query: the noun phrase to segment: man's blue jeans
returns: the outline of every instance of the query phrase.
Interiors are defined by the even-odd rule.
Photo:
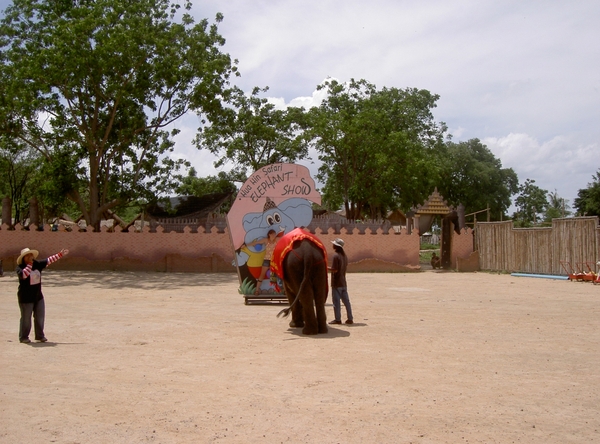
[[[335,321],[341,321],[341,301],[344,305],[346,310],[348,320],[353,320],[352,310],[351,305],[346,287],[336,287],[332,289],[332,302],[333,302]]]
[[[29,335],[31,330],[32,324],[31,319],[33,313],[34,325],[35,339],[40,340],[44,338],[45,303],[43,298],[35,303],[19,303],[21,315],[19,334],[19,339],[22,340],[29,339]]]

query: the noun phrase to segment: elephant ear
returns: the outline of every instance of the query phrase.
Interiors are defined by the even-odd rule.
[[[302,198],[290,198],[280,203],[277,207],[292,219],[296,227],[303,227],[307,226],[312,222],[313,214],[311,203],[307,200]]]
[[[261,223],[263,219],[263,212],[256,212],[254,213],[247,213],[243,218],[243,227],[246,232],[256,228],[260,227]]]

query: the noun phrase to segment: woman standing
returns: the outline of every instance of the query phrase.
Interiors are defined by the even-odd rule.
[[[17,272],[19,279],[18,298],[21,315],[19,333],[19,339],[21,343],[30,343],[29,335],[31,330],[31,319],[33,313],[35,338],[39,342],[48,342],[44,334],[45,310],[45,304],[41,287],[41,273],[44,268],[58,260],[69,253],[66,249],[41,261],[36,261],[39,251],[26,248],[21,251],[21,253],[17,260]]]
[[[270,267],[274,249],[278,242],[277,238],[277,234],[275,230],[269,229],[267,238],[263,238],[252,242],[247,246],[254,246],[258,244],[262,244],[265,245],[265,253],[261,270],[260,276],[257,280],[255,295],[259,295],[261,283],[263,281],[267,271]]]

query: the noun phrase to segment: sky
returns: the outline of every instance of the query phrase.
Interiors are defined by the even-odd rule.
[[[225,16],[218,29],[227,42],[222,50],[237,59],[241,76],[233,82],[248,93],[255,86],[270,88],[266,96],[279,106],[318,105],[320,98],[315,87],[329,77],[342,81],[364,79],[380,88],[386,87],[426,89],[440,96],[434,114],[436,120],[446,123],[455,142],[478,138],[501,160],[503,167],[513,168],[522,184],[528,177],[543,189],[556,192],[572,204],[579,189],[587,187],[600,166],[600,2],[589,0],[559,1],[539,0],[426,0],[419,2],[403,0],[301,0],[194,0],[192,12],[195,18],[213,20],[218,11]],[[176,140],[177,155],[188,158],[201,176],[215,175],[214,157],[205,151],[199,151],[191,144],[200,121],[194,116],[188,116],[175,124],[181,131]],[[8,1],[0,0],[0,6],[3,10]]]
[[[419,2],[400,0],[375,0],[368,2],[353,0],[272,0],[268,1],[215,0],[194,2],[194,17],[212,19],[217,11],[225,15],[219,29],[227,41],[223,50],[238,60],[241,77],[235,82],[247,92],[255,86],[270,87],[267,95],[277,104],[310,106],[319,102],[315,87],[330,76],[340,81],[364,78],[378,87],[415,88],[426,89],[440,96],[434,117],[447,124],[455,142],[478,138],[501,160],[503,167],[513,168],[522,184],[527,178],[534,179],[539,187],[557,193],[572,203],[579,189],[587,187],[600,165],[600,1],[538,1],[432,0]],[[201,151],[191,159],[206,165],[208,158]],[[198,168],[203,173],[212,174],[209,169]]]

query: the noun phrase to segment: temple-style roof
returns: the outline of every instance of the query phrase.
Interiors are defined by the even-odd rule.
[[[445,215],[453,211],[453,208],[449,207],[447,203],[439,193],[436,186],[433,193],[429,197],[427,201],[422,205],[417,205],[417,207],[413,207],[412,211],[416,214],[424,214],[441,215]]]

